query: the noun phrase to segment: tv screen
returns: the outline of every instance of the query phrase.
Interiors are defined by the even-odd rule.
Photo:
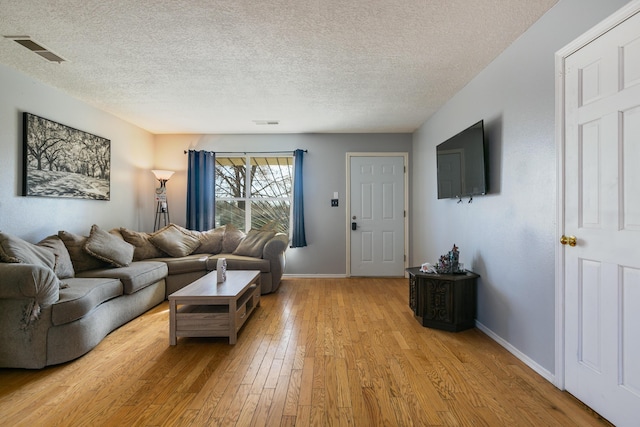
[[[437,173],[438,199],[470,197],[476,195],[483,195],[487,193],[485,162],[485,145],[483,119],[447,140],[436,147],[437,161]]]

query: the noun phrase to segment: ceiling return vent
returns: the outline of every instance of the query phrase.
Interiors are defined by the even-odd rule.
[[[279,120],[253,120],[253,122],[257,125],[277,125],[279,124]]]
[[[55,54],[40,44],[34,41],[28,36],[5,36],[5,38],[14,40],[14,41],[45,59],[51,62],[61,63],[66,60]]]

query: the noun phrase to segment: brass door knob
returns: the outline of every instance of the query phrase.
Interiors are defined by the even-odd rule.
[[[567,244],[572,247],[576,246],[577,242],[577,238],[574,236],[567,236],[563,235],[560,240],[560,243],[563,245],[567,245]]]

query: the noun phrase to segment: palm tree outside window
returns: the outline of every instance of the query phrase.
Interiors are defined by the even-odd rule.
[[[236,155],[216,156],[215,175],[215,222],[216,226],[232,224],[237,228],[242,230],[259,229],[267,225],[275,231],[289,234],[291,227],[291,214],[293,203],[293,156],[289,155],[277,154],[273,155]]]

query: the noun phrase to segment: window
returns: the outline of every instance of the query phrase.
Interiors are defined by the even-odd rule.
[[[216,211],[215,216],[216,226],[231,224],[242,230],[258,229],[270,223],[275,225],[274,230],[280,232],[289,233],[292,202],[293,198],[293,157],[279,155],[270,157],[266,156],[248,156],[236,156],[216,157],[215,183],[216,203]]]

